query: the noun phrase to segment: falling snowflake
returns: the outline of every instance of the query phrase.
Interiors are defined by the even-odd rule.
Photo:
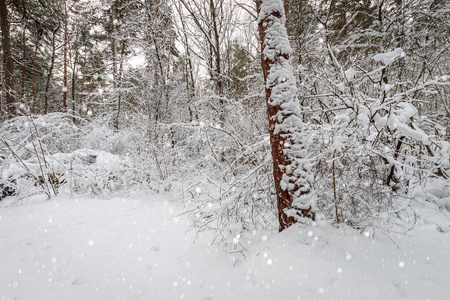
[[[240,235],[239,234],[237,235],[236,236],[233,240],[234,245],[235,244],[238,244],[239,243]]]

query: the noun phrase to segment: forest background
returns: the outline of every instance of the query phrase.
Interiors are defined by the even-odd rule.
[[[271,157],[256,10],[252,2],[224,0],[188,0],[172,1],[148,0],[98,1],[0,0],[0,10],[2,34],[0,160],[2,198],[11,195],[21,202],[36,194],[51,197],[59,192],[104,195],[131,193],[144,189],[178,191],[195,228],[200,231],[210,229],[216,232],[216,241],[232,251],[243,251],[244,247],[238,240],[257,228],[277,228],[277,209]],[[289,5],[288,32],[292,49],[291,57],[303,124],[303,143],[308,154],[308,166],[312,171],[316,218],[332,223],[345,223],[358,229],[383,228],[414,221],[415,216],[408,204],[416,192],[432,181],[448,189],[450,126],[449,74],[450,2],[442,0],[391,0],[362,1],[291,0]],[[446,205],[432,199],[444,210]]]

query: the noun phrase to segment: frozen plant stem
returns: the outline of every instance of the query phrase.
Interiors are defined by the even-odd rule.
[[[10,150],[15,159],[23,165],[24,169],[28,172],[30,172],[30,170],[25,163],[11,147],[6,141],[0,138],[1,142]],[[33,178],[34,178],[35,182],[39,184],[42,188],[45,193],[50,200],[51,196],[50,192],[44,185],[36,176],[31,173],[30,173]]]
[[[47,162],[44,151],[41,141],[41,138],[37,129],[36,125],[33,120],[31,115],[29,114],[28,113],[27,117],[30,127],[30,133],[31,131],[31,125],[33,125],[34,130],[36,134],[37,139],[39,143],[40,153],[41,151],[43,161],[45,165],[46,173],[47,174],[42,174],[43,178],[43,180],[50,184],[51,187],[55,196],[58,194],[58,191],[54,181],[55,175],[54,171],[50,174],[48,171],[49,164]],[[39,155],[37,152],[35,147],[36,154],[39,159]],[[32,138],[32,134],[31,132],[31,136]],[[33,145],[34,147],[34,143],[33,141]],[[41,170],[42,172],[42,168],[41,166]]]
[[[336,220],[337,224],[339,224],[338,207],[336,189],[336,183],[335,168],[336,150],[336,148],[333,153],[333,160],[332,164],[333,186],[334,196],[335,208]]]

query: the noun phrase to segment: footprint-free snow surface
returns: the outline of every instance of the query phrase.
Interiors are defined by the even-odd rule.
[[[0,205],[0,299],[230,299],[356,299],[401,299],[450,300],[450,238],[448,212],[430,203],[417,204],[416,214],[418,218],[414,228],[406,234],[386,233],[377,230],[364,234],[344,226],[337,228],[325,224],[307,228],[293,227],[283,232],[257,232],[249,235],[249,240],[240,240],[247,247],[246,258],[226,253],[209,244],[212,236],[202,235],[193,243],[195,233],[189,230],[189,223],[184,216],[178,216],[183,208],[169,195],[149,195],[144,197],[121,199],[70,198],[62,196],[40,203],[23,203],[12,206],[3,200]]]

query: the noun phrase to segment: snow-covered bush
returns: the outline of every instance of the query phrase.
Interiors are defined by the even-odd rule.
[[[60,179],[62,175],[55,170],[54,162],[50,154],[62,151],[68,151],[75,149],[79,143],[79,139],[82,134],[79,126],[75,125],[73,116],[61,113],[54,113],[44,116],[37,116],[29,115],[17,117],[2,123],[0,127],[0,152],[5,154],[0,161],[0,184],[3,196],[15,195],[19,200],[38,193],[44,193],[49,197],[53,194],[57,194],[59,186],[63,183]],[[9,194],[4,192],[10,190]]]
[[[215,232],[214,243],[224,246],[227,251],[241,251],[243,247],[242,241],[255,230],[277,228],[276,198],[274,190],[269,138],[266,132],[266,113],[263,98],[258,94],[252,103],[227,99],[227,112],[225,121],[204,115],[202,119],[188,123],[177,123],[170,126],[172,132],[176,142],[168,150],[172,155],[174,166],[173,173],[167,180],[174,180],[189,213],[194,229],[200,232],[210,230]]]
[[[16,117],[12,119],[4,121],[0,126],[0,138],[7,141],[17,155],[26,160],[36,156],[34,148],[42,147],[44,154],[60,152],[66,151],[69,152],[79,148],[79,141],[83,133],[80,128],[80,126],[75,124],[73,116],[62,113],[52,113],[45,115],[29,115]],[[3,142],[0,146],[1,153],[11,155],[10,151]],[[78,121],[85,122],[77,119]]]
[[[192,186],[192,198],[188,206],[193,224],[198,231],[213,230],[215,234],[214,242],[224,246],[227,251],[242,251],[245,247],[242,243],[248,234],[261,229],[273,229],[278,226],[277,221],[276,199],[273,181],[272,166],[268,136],[260,136],[260,140],[251,145],[247,145],[222,172],[217,172],[223,176],[214,180],[209,179],[207,184],[203,183],[202,187]]]
[[[129,160],[110,153],[98,150],[84,149],[79,149],[71,153],[58,153],[51,156],[54,162],[54,167],[58,173],[64,174],[64,188],[67,193],[72,193],[109,195],[115,192],[122,191],[126,191],[136,186],[141,183],[136,174],[135,167]]]
[[[5,153],[0,159],[0,186],[2,190],[2,197],[12,195],[22,198],[38,193],[45,193],[49,197],[57,193],[62,184],[65,192],[76,193],[90,193],[108,195],[112,193],[125,191],[130,192],[132,188],[158,187],[156,170],[148,142],[140,132],[129,128],[118,131],[112,130],[105,126],[101,126],[103,120],[99,119],[92,122],[81,121],[73,122],[73,117],[65,114],[57,113],[44,116],[27,116],[19,117],[6,121],[1,125],[0,146],[1,153]],[[92,150],[82,147],[91,146]]]
[[[305,102],[304,117],[312,123],[309,128],[310,134],[315,137],[308,147],[315,163],[316,177],[315,188],[319,197],[319,206],[323,218],[347,223],[362,229],[372,222],[374,218],[393,210],[398,215],[399,198],[413,197],[415,185],[425,186],[430,179],[438,177],[448,178],[449,148],[444,127],[419,110],[415,99],[420,95],[424,102],[434,94],[430,91],[437,86],[445,86],[449,84],[446,77],[413,84],[395,79],[397,72],[401,73],[405,67],[414,64],[400,48],[373,55],[371,60],[339,61],[337,55],[342,49],[338,47],[333,48],[328,45],[322,50],[331,57],[331,64],[313,70],[299,66],[300,98]],[[319,100],[313,103],[311,99]]]

